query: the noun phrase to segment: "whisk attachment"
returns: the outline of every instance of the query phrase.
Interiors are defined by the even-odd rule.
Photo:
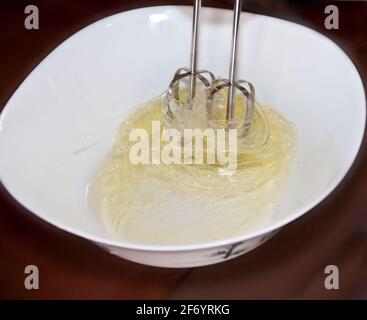
[[[195,97],[197,93],[197,83],[199,80],[202,85],[203,83],[205,90],[211,87],[212,83],[215,79],[214,75],[210,71],[204,70],[197,70],[198,42],[199,16],[200,16],[201,0],[195,0],[193,8],[193,15],[192,34],[191,45],[190,68],[180,68],[176,71],[172,80],[169,85],[168,94],[172,97],[178,101],[184,102],[188,107],[189,109],[192,108],[192,102]],[[184,97],[184,101],[182,101],[182,97],[180,97],[180,86],[185,80],[189,80],[188,89],[188,93],[186,97]]]
[[[212,127],[229,129],[234,128],[239,129],[238,135],[243,138],[248,132],[253,118],[255,99],[255,90],[253,84],[245,80],[238,80],[236,76],[239,26],[242,4],[243,0],[235,0],[234,9],[230,63],[228,79],[216,79],[212,72],[205,70],[197,70],[198,39],[199,19],[199,13],[201,5],[201,0],[194,0],[190,68],[180,68],[176,71],[167,91],[166,100],[167,109],[165,109],[166,120],[176,126],[198,125],[197,120],[200,120]],[[214,110],[217,111],[215,101],[218,96],[222,98],[225,97],[226,101],[220,104],[220,116],[216,118],[217,114]],[[201,95],[199,99],[194,99],[204,91],[205,95]],[[235,107],[240,108],[239,105],[245,110],[235,110]],[[200,104],[202,102],[204,113],[201,111]],[[241,96],[244,103],[235,103],[240,101]],[[194,119],[196,122],[193,124],[188,123]],[[199,84],[201,85],[201,91],[198,92]],[[197,116],[193,115],[193,111],[197,112]],[[221,111],[225,111],[225,117]],[[182,89],[185,84],[185,90]],[[235,94],[239,91],[239,95]]]
[[[189,68],[179,68],[175,73],[173,78],[169,85],[168,92],[169,95],[174,98],[178,101],[181,101],[179,94],[180,92],[180,82],[188,78],[189,78],[190,82],[190,86],[188,92],[185,102],[189,104],[195,98],[196,94],[196,90],[197,80],[199,80],[203,84],[206,89],[210,88],[215,80],[215,76],[209,71],[205,70],[201,70],[192,72]],[[194,86],[192,87],[192,83]]]
[[[213,104],[215,96],[222,90],[228,89],[226,116],[227,128],[233,127],[232,124],[235,119],[234,112],[234,108],[235,102],[234,97],[236,88],[240,92],[245,99],[246,103],[246,111],[243,118],[242,126],[244,135],[247,131],[250,126],[252,120],[254,108],[255,96],[255,90],[253,84],[245,80],[239,80],[232,83],[227,79],[218,79],[213,82],[212,88],[209,93],[207,103],[207,111],[209,122],[213,121]]]
[[[229,79],[219,79],[214,81],[208,96],[207,105],[207,109],[209,121],[213,121],[213,101],[215,96],[219,91],[227,89],[228,92],[226,106],[226,114],[227,128],[231,128],[233,120],[235,119],[235,97],[236,89],[238,89],[244,98],[247,106],[242,127],[244,129],[242,133],[246,134],[251,123],[254,108],[255,94],[254,86],[249,82],[245,80],[236,80],[237,45],[238,39],[240,17],[242,5],[242,0],[235,0],[232,37],[232,43],[229,73]]]

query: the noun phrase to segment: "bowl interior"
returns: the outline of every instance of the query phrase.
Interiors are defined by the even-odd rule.
[[[15,93],[2,113],[0,125],[0,179],[7,189],[20,203],[42,218],[60,227],[88,238],[103,242],[110,241],[110,237],[89,211],[86,201],[86,190],[99,164],[110,149],[117,129],[123,119],[133,108],[166,90],[173,73],[178,67],[188,66],[191,30],[191,8],[167,6],[147,8],[126,12],[109,17],[93,24],[74,35],[55,50],[36,68]],[[264,225],[260,232],[274,228],[294,219],[314,206],[331,192],[347,172],[357,153],[363,136],[365,121],[365,98],[362,84],[357,71],[346,55],[331,41],[310,29],[274,18],[247,13],[242,16],[239,51],[239,75],[255,84],[257,101],[274,107],[296,124],[299,136],[297,159],[286,187],[269,225]],[[232,11],[202,8],[199,66],[212,71],[217,75],[227,76],[232,18]]]

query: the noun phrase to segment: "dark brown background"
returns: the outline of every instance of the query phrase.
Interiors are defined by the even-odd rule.
[[[110,255],[89,242],[59,230],[37,219],[19,205],[2,188],[0,192],[0,298],[24,299],[65,298],[69,299],[182,298],[340,298],[367,298],[367,165],[366,142],[364,142],[358,158],[348,176],[331,196],[305,216],[287,226],[270,241],[252,252],[231,261],[212,266],[189,269],[161,269],[134,264]],[[122,11],[143,6],[178,3],[191,5],[192,1],[142,1],[106,0],[42,1],[4,0],[0,6],[0,108],[2,109],[12,94],[34,67],[54,48],[71,35],[85,26],[101,18]],[[324,6],[334,2],[316,1],[285,1],[247,0],[246,10],[279,17],[306,25],[319,31],[332,39],[346,51],[358,68],[366,87],[367,65],[367,2],[336,2],[340,12],[340,29],[329,31],[324,28]],[[27,291],[24,287],[24,267],[30,264],[36,264],[40,270],[40,290]],[[324,288],[324,267],[329,264],[338,265],[340,272],[340,290],[329,291]],[[24,7],[29,4],[36,4],[40,11],[40,29],[28,31],[24,27]],[[204,1],[204,5],[229,8],[231,1]]]

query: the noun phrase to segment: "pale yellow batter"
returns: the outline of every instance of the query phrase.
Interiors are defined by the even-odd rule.
[[[106,227],[117,240],[134,243],[164,245],[177,245],[208,242],[240,235],[253,230],[265,224],[270,219],[284,180],[293,160],[296,141],[296,132],[294,126],[273,109],[256,104],[253,120],[248,135],[238,141],[237,171],[231,175],[219,174],[218,165],[163,165],[146,164],[133,165],[129,160],[128,154],[132,144],[129,140],[129,134],[133,128],[143,128],[150,132],[152,120],[156,120],[169,125],[167,118],[167,99],[156,98],[142,106],[124,121],[116,139],[113,149],[100,170],[92,186],[90,195],[93,199],[94,207]],[[236,116],[241,116],[247,106],[237,107]],[[196,118],[200,113],[194,113],[195,108],[202,108],[199,99],[191,114]],[[220,104],[215,115],[218,120],[222,119]],[[239,105],[243,103],[237,96],[236,100]],[[190,113],[185,115],[190,121]]]

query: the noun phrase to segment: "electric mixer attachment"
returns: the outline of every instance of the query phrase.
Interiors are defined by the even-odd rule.
[[[192,34],[191,43],[191,47],[190,68],[180,68],[176,71],[172,80],[169,86],[168,93],[171,97],[175,98],[178,101],[183,101],[180,98],[180,90],[179,85],[185,80],[189,79],[189,85],[187,97],[184,99],[184,103],[186,103],[189,109],[192,109],[192,102],[196,95],[197,85],[197,79],[203,84],[206,89],[210,88],[215,79],[214,75],[210,71],[204,70],[197,70],[198,43],[199,20],[200,16],[201,0],[194,0],[193,13]]]
[[[231,54],[230,58],[229,79],[216,79],[212,72],[205,70],[197,70],[199,16],[201,4],[200,0],[194,0],[192,35],[191,48],[191,63],[190,68],[181,68],[176,71],[167,91],[167,96],[169,100],[179,102],[181,110],[172,108],[172,103],[168,103],[168,108],[167,113],[171,119],[175,119],[175,111],[182,113],[182,106],[185,111],[192,111],[195,102],[195,98],[204,91],[206,110],[205,115],[207,124],[212,127],[229,129],[234,128],[238,129],[238,136],[243,137],[247,134],[250,126],[253,115],[255,99],[255,93],[254,86],[249,82],[245,80],[237,80],[236,76],[239,24],[243,0],[235,0],[234,9]],[[213,109],[215,109],[215,101],[217,96],[226,92],[227,90],[226,101],[225,120],[217,120],[213,115]],[[235,112],[236,102],[239,102],[240,95],[245,100],[241,105],[246,108],[239,120]],[[187,95],[179,95],[185,90],[180,90],[180,86],[185,80],[189,80]],[[203,90],[198,93],[197,84],[198,80],[202,84]],[[237,98],[236,92],[240,93]]]

